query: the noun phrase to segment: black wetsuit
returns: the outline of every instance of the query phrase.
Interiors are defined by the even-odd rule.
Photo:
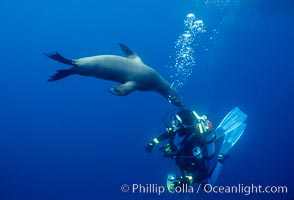
[[[197,182],[201,181],[207,177],[208,175],[207,162],[206,143],[205,137],[199,134],[195,133],[191,133],[191,134],[185,136],[185,137],[181,144],[180,148],[175,155],[175,159],[176,163],[180,168],[181,170],[182,176],[193,176],[193,182]],[[201,149],[202,157],[198,158],[193,154],[194,150],[194,148],[198,148]]]
[[[183,177],[187,175],[193,176],[194,182],[198,182],[207,177],[208,176],[208,172],[206,160],[207,160],[206,151],[205,144],[206,146],[206,139],[204,135],[199,134],[195,128],[183,128],[176,131],[168,131],[157,137],[157,141],[161,141],[169,139],[169,144],[170,152],[166,152],[164,146],[162,149],[167,157],[175,158],[176,163],[180,168]],[[197,158],[193,155],[193,151],[196,146],[201,149],[203,156],[202,158]],[[175,140],[176,134],[180,135],[180,136],[184,137],[181,142],[177,147],[174,140]]]

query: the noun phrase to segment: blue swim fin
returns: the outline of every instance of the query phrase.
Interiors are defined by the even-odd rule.
[[[215,165],[211,165],[211,166],[215,166],[211,169],[211,175],[207,178],[207,183],[214,185],[217,179],[219,174],[222,169],[225,158],[228,154],[229,150],[233,147],[240,138],[244,132],[247,125],[243,122],[247,119],[247,115],[241,111],[238,107],[236,107],[230,111],[224,118],[216,129],[215,132],[216,138],[215,142],[216,146],[216,152],[218,152],[215,157],[213,161],[213,163],[217,163]]]
[[[226,134],[225,138],[220,150],[219,154],[223,156],[227,155],[229,150],[233,147],[240,138],[244,132],[247,124],[243,123],[230,132]]]
[[[238,107],[236,107],[228,113],[221,122],[218,126],[215,131],[216,135],[216,138],[219,138],[224,135],[230,132],[235,129],[242,124],[247,119],[247,115],[241,111]]]
[[[219,154],[220,156],[224,156],[228,154],[229,150],[233,147],[240,138],[244,132],[247,125],[243,122],[247,119],[247,115],[241,111],[237,106],[233,110],[228,113],[216,129],[215,131],[216,135],[216,138],[221,138],[219,137],[225,136],[224,140],[221,147]]]

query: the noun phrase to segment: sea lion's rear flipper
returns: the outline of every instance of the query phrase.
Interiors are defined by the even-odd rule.
[[[113,94],[120,96],[125,96],[134,91],[136,86],[136,83],[132,81],[128,81],[130,82],[127,82],[116,87],[110,88],[109,91]]]
[[[76,65],[75,61],[74,61],[70,59],[68,59],[62,56],[62,55],[55,51],[56,52],[49,53],[45,53],[44,55],[52,59],[62,63],[65,64],[73,66],[77,66]]]
[[[137,60],[138,62],[142,62],[141,58],[133,51],[128,47],[124,44],[120,43],[119,44],[119,45],[121,49],[125,56],[129,58],[130,59]]]
[[[50,77],[47,81],[50,82],[62,79],[71,75],[74,74],[73,70],[71,69],[63,69],[61,70],[57,70],[55,74]]]
[[[50,58],[56,61],[60,62],[64,64],[70,65],[75,67],[76,66],[77,66],[74,60],[68,59],[62,56],[62,55],[55,51],[56,52],[48,53],[43,54]],[[69,75],[75,74],[73,70],[72,71],[72,67],[71,69],[67,69],[57,70],[55,74],[51,76],[48,80],[50,82],[65,78],[66,77],[71,76]]]

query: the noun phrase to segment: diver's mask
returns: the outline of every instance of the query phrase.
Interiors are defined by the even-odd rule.
[[[194,111],[186,109],[185,109],[173,114],[170,117],[171,120],[169,125],[167,126],[168,123],[164,122],[167,128],[166,128],[168,132],[179,132],[180,135],[184,135],[188,132],[185,131],[188,129],[192,129],[196,128],[200,134],[202,134],[206,132],[210,132],[212,129],[212,125],[205,115],[201,116],[200,116]],[[174,109],[173,112],[175,111]]]
[[[171,130],[174,132],[178,132],[180,136],[182,136],[186,134],[186,130],[194,127],[195,125],[195,119],[190,120],[189,123],[190,124],[185,123],[184,119],[183,121],[183,116],[182,118],[179,114],[175,114],[173,117],[173,120],[171,122]]]

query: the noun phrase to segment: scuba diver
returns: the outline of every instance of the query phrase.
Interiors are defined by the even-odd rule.
[[[178,186],[185,187],[182,185],[195,183],[202,184],[214,184],[222,167],[224,161],[227,156],[229,151],[239,139],[243,133],[246,127],[245,121],[247,117],[237,106],[232,111],[228,113],[216,129],[214,131],[212,124],[205,115],[199,116],[194,110],[182,109],[177,114],[173,114],[171,118],[171,122],[164,133],[158,137],[154,138],[146,147],[146,152],[151,153],[153,148],[163,140],[168,140],[167,145],[160,148],[161,151],[164,152],[164,156],[174,159],[176,163],[179,167],[181,172],[181,176],[177,177],[173,174],[168,175],[167,184],[168,190],[173,190]]]

